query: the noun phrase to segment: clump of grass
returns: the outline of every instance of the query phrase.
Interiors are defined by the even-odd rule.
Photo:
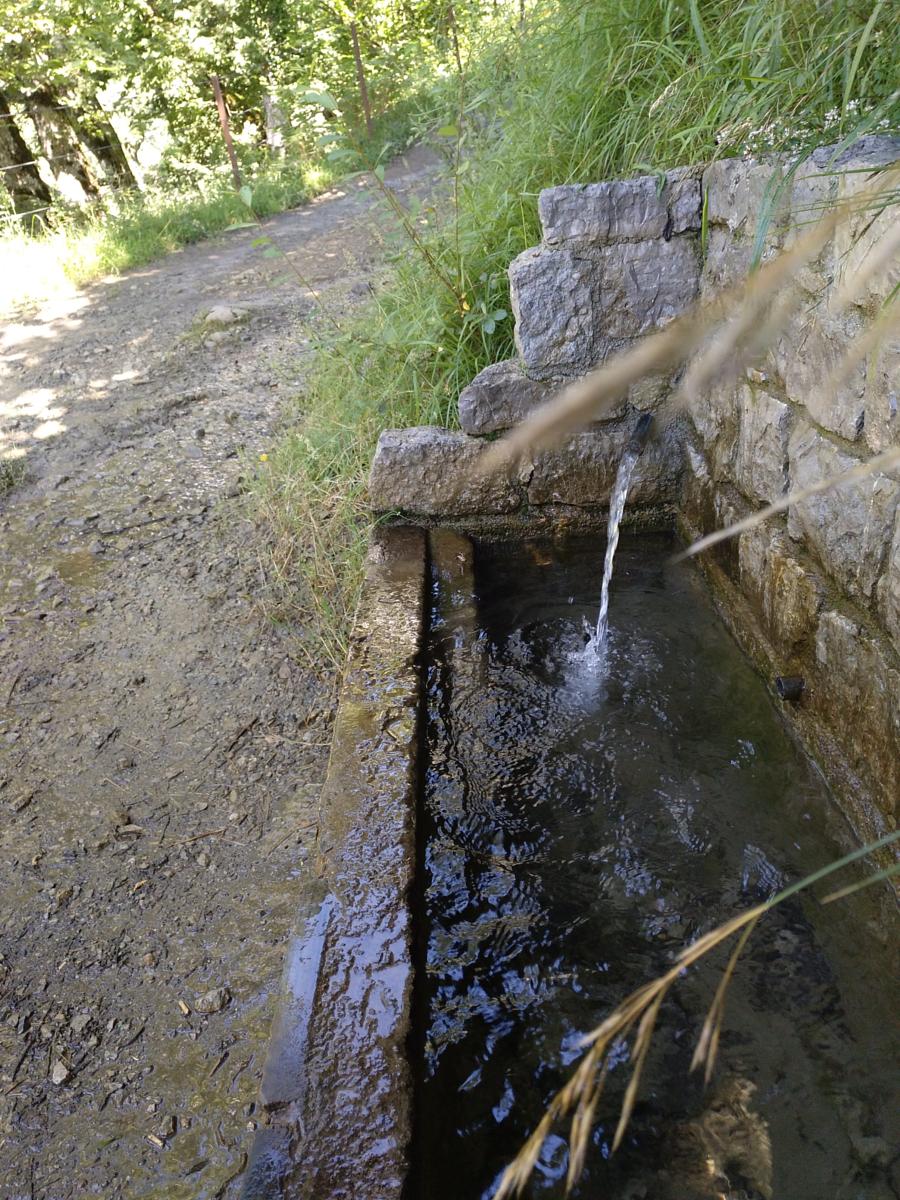
[[[24,459],[17,459],[0,459],[0,497],[4,496],[25,480],[27,472]]]
[[[55,213],[52,230],[34,237],[12,228],[0,241],[0,312],[12,311],[17,307],[32,304],[104,276],[145,264],[187,244],[202,240],[246,219],[246,209],[232,187],[222,184],[206,193],[162,193],[119,197],[118,212],[111,213],[98,209]],[[294,206],[330,185],[336,175],[336,171],[321,162],[304,168],[295,163],[262,174],[254,183],[254,206],[261,218]]]
[[[894,65],[900,52],[900,34],[881,1],[864,13],[844,4],[821,5],[812,0],[753,0],[730,8],[704,0],[546,0],[530,8],[526,30],[498,31],[464,67],[462,79],[448,78],[419,117],[421,125],[456,127],[463,144],[451,157],[452,184],[425,218],[428,255],[406,246],[388,291],[318,355],[296,412],[296,425],[275,458],[267,487],[273,512],[282,496],[303,497],[298,523],[280,522],[294,540],[299,615],[319,620],[307,599],[322,582],[306,575],[304,512],[316,513],[317,547],[335,563],[328,613],[348,612],[359,584],[359,555],[346,553],[344,521],[351,510],[355,530],[364,519],[365,478],[379,430],[425,423],[455,426],[457,393],[480,368],[513,352],[506,268],[517,253],[539,240],[536,195],[544,186],[652,171],[763,147],[801,152],[803,146],[898,123]],[[321,496],[352,495],[355,504],[317,508]],[[347,636],[347,628],[328,624],[322,633],[332,647]]]

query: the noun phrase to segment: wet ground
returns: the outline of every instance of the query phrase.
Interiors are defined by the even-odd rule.
[[[726,633],[692,564],[671,565],[671,540],[623,537],[612,578],[609,648],[605,668],[584,652],[585,632],[596,624],[603,553],[602,539],[459,545],[434,556],[442,582],[434,588],[428,671],[428,753],[424,815],[427,948],[420,979],[423,1025],[416,1196],[437,1200],[489,1200],[496,1183],[580,1058],[580,1039],[633,990],[670,968],[676,953],[702,933],[846,853],[850,839],[820,776],[789,737],[760,679]],[[707,959],[674,987],[661,1010],[628,1136],[614,1158],[610,1146],[631,1061],[628,1046],[617,1044],[578,1196],[628,1200],[888,1200],[900,1194],[900,1130],[896,1101],[896,913],[885,890],[870,889],[827,907],[801,894],[766,915],[746,948],[731,984],[717,1070],[708,1090],[689,1070],[693,1049],[728,953]],[[545,1141],[526,1196],[564,1197],[568,1128],[557,1128]],[[818,896],[865,873],[860,865],[818,887]]]
[[[264,258],[251,230],[232,233],[61,301],[2,330],[0,456],[16,453],[27,476],[0,500],[0,1181],[3,1200],[103,1197],[234,1198],[257,1121],[257,1093],[284,950],[304,878],[305,847],[312,838],[330,736],[332,680],[298,665],[296,648],[305,631],[272,625],[264,615],[266,545],[244,485],[276,438],[285,403],[298,387],[312,329],[323,319],[321,307],[278,258]],[[388,218],[365,182],[353,181],[313,203],[265,224],[337,320],[379,283]],[[402,193],[427,194],[435,181],[436,161],[419,149],[390,168],[387,181]]]

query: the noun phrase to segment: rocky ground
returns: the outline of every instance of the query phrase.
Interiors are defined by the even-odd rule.
[[[104,1197],[224,1198],[237,1196],[253,1129],[264,1050],[328,751],[332,685],[294,660],[295,631],[270,625],[261,611],[267,547],[244,484],[274,440],[322,308],[278,257],[265,257],[250,229],[207,242],[48,306],[1,333],[0,455],[19,449],[26,474],[0,501],[0,854],[0,1176],[4,1200]],[[337,319],[377,284],[389,221],[374,189],[357,179],[305,207],[266,222],[266,229]],[[428,193],[436,174],[435,160],[419,149],[390,168],[387,181],[401,192]]]

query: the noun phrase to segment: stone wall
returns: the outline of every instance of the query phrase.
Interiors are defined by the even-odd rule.
[[[431,429],[388,431],[378,445],[370,485],[373,508],[431,519],[516,518],[604,511],[623,446],[640,410],[657,410],[656,436],[640,463],[627,511],[664,510],[688,538],[712,530],[802,486],[900,443],[900,340],[887,338],[868,353],[836,388],[826,387],[828,375],[879,311],[900,277],[898,257],[839,313],[834,302],[843,279],[856,270],[898,220],[896,206],[849,221],[794,281],[801,302],[774,346],[750,369],[720,380],[690,403],[687,418],[670,419],[671,378],[650,379],[633,389],[605,419],[555,452],[537,455],[510,478],[479,479],[471,470],[483,440],[509,428],[561,386],[666,322],[698,300],[745,276],[753,260],[761,211],[772,210],[761,249],[764,257],[791,243],[822,209],[865,185],[873,170],[900,159],[900,138],[865,138],[837,157],[826,147],[794,170],[783,160],[723,160],[704,169],[682,169],[657,177],[547,189],[539,197],[543,242],[517,257],[509,268],[518,358],[483,371],[459,396],[461,432]],[[786,714],[824,769],[859,834],[869,837],[893,821],[900,780],[900,474],[893,471],[793,505],[788,513],[706,555],[702,561],[734,633],[768,675],[800,675],[806,681],[802,697]]]
[[[803,696],[786,714],[823,768],[858,833],[869,838],[895,822],[900,781],[900,472],[895,471],[810,498],[706,558],[704,564],[735,634],[769,675],[800,675],[805,681]],[[828,385],[829,376],[877,314],[900,277],[898,256],[840,313],[834,301],[841,285],[898,221],[896,207],[854,218],[794,280],[802,301],[774,346],[751,370],[723,379],[691,402],[679,520],[687,538],[705,532],[824,477],[838,473],[899,442],[900,342],[887,336],[836,389]],[[821,209],[865,185],[873,168],[900,160],[900,140],[870,137],[833,161],[830,150],[820,150],[791,177],[779,161],[725,160],[703,173],[709,229],[700,287],[704,297],[745,276],[751,260],[761,208],[782,178],[764,253],[789,245]]]

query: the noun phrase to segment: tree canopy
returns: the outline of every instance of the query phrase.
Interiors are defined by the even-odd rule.
[[[469,28],[498,5],[477,0],[369,0],[221,0],[1,0],[0,11],[0,92],[4,96],[2,123],[16,127],[19,149],[10,150],[10,136],[2,140],[6,185],[14,207],[23,212],[41,194],[40,175],[67,173],[89,199],[105,185],[134,183],[111,116],[120,130],[124,122],[135,145],[152,129],[166,131],[162,172],[184,172],[223,165],[224,149],[210,85],[211,75],[219,77],[237,136],[239,154],[252,165],[278,144],[307,150],[315,132],[304,97],[312,86],[335,96],[349,122],[362,124],[361,73],[368,103],[377,116],[409,94],[440,61],[451,61],[460,28]],[[38,174],[23,163],[42,159]]]

